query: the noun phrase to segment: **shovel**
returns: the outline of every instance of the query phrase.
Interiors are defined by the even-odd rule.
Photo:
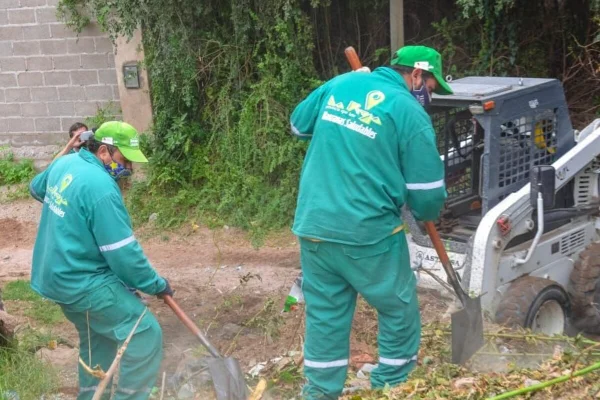
[[[484,345],[483,328],[483,321],[481,305],[481,297],[472,298],[464,291],[459,282],[456,272],[452,266],[440,237],[433,222],[425,222],[425,227],[450,282],[457,296],[463,305],[463,309],[452,314],[451,319],[452,353],[452,363],[459,364],[463,364],[468,360]]]
[[[247,400],[249,395],[242,370],[237,360],[230,357],[223,358],[218,351],[208,340],[202,333],[196,324],[188,317],[171,296],[165,294],[162,299],[173,311],[180,320],[190,331],[196,335],[202,344],[209,352],[213,357],[208,361],[208,365],[214,388],[217,400]]]

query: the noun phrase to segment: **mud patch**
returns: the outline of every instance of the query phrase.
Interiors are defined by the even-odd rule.
[[[29,248],[34,244],[37,230],[37,225],[32,222],[24,222],[9,218],[2,218],[0,221],[0,248]]]

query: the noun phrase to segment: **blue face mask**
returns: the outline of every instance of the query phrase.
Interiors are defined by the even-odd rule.
[[[104,165],[106,170],[112,178],[116,181],[122,178],[128,177],[132,175],[132,171],[116,161],[112,160],[111,164]]]
[[[411,89],[411,94],[416,98],[423,107],[427,107],[431,102],[431,96],[425,84],[423,83],[420,89],[414,89],[414,85],[412,91]]]

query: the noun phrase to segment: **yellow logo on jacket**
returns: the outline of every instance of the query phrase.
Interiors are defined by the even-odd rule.
[[[61,206],[68,206],[68,200],[64,197],[63,193],[70,185],[73,180],[73,176],[71,174],[67,174],[61,179],[60,184],[48,187],[46,191],[47,195],[45,197],[44,202],[48,204],[49,209],[59,217],[63,218],[65,214],[65,210]]]
[[[366,94],[364,103],[362,104],[353,100],[350,101],[346,107],[342,102],[337,102],[332,94],[328,101],[327,106],[350,116],[356,118],[360,121],[368,125],[372,123],[379,125],[381,125],[381,119],[370,111],[385,100],[385,94],[378,90],[374,90]]]

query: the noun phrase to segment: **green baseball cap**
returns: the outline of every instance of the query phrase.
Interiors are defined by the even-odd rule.
[[[137,131],[134,127],[127,123],[119,121],[110,121],[104,123],[95,131],[94,136],[97,141],[117,147],[126,159],[132,162],[144,163],[149,162],[139,148],[139,136]]]
[[[425,46],[405,46],[398,50],[391,62],[392,65],[401,65],[421,69],[430,73],[434,76],[439,85],[435,92],[436,94],[444,95],[453,94],[452,90],[446,81],[442,78],[442,61],[440,53],[433,49]]]

